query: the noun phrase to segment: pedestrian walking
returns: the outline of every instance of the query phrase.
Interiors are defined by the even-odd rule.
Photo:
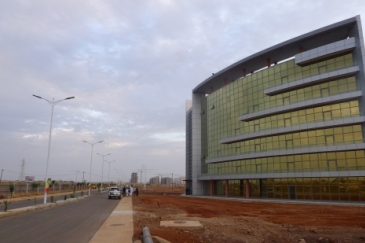
[[[124,198],[126,195],[126,188],[125,185],[122,189],[122,194]]]

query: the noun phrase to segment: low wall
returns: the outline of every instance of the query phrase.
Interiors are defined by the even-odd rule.
[[[45,185],[43,181],[42,182],[38,181],[35,183],[39,183],[39,187],[37,188],[33,188],[32,186],[32,182],[30,183],[23,182],[17,181],[2,181],[0,184],[0,195],[5,195],[10,194],[10,190],[9,185],[12,184],[15,186],[14,194],[20,193],[33,192],[37,192],[37,191],[42,193],[44,191]],[[77,185],[70,182],[57,182],[57,184],[53,185],[51,183],[49,190],[50,191],[56,191],[71,190],[75,188],[77,190],[85,190],[87,189],[87,185],[81,185],[77,186]]]

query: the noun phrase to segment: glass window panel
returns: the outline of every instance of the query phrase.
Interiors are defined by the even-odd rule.
[[[355,132],[359,132],[360,131],[361,133],[362,130],[361,125],[354,125],[353,128],[354,133]]]
[[[365,157],[364,154],[365,156],[364,150],[359,150],[357,151],[356,152],[356,156],[357,158],[361,158]]]

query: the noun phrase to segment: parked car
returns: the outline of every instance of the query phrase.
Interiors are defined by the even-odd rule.
[[[108,197],[109,199],[114,198],[122,199],[121,198],[121,193],[119,188],[117,187],[111,187],[110,189],[109,187]]]

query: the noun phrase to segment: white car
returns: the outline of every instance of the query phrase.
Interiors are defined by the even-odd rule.
[[[121,199],[121,193],[119,188],[117,187],[111,187],[110,189],[109,187],[108,198],[110,199],[114,197],[115,198]]]

